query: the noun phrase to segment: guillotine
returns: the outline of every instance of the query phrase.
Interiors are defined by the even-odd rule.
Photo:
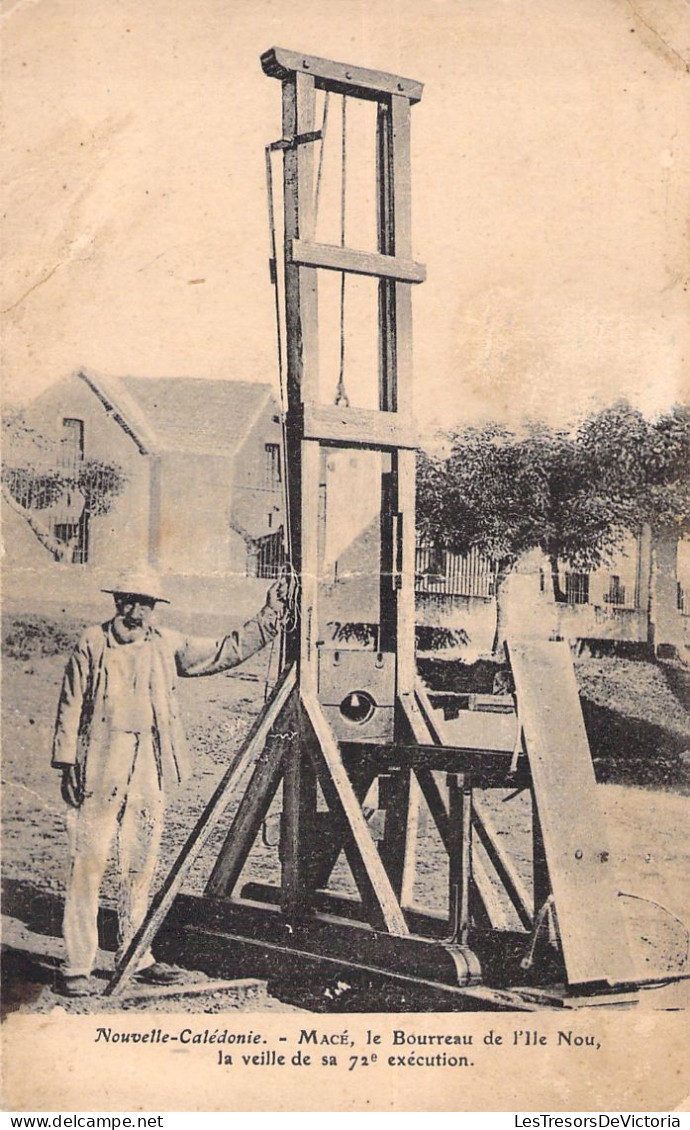
[[[569,648],[565,642],[514,642],[509,651],[515,696],[471,696],[455,717],[445,717],[417,678],[415,659],[415,432],[412,405],[412,290],[426,275],[412,256],[410,114],[423,95],[420,82],[275,48],[262,55],[263,71],[282,83],[282,136],[266,152],[283,154],[283,261],[271,263],[280,317],[284,315],[286,478],[290,557],[300,581],[295,619],[285,636],[282,672],[272,694],[202,814],[107,991],[117,995],[167,916],[193,938],[210,937],[217,949],[233,941],[281,957],[325,960],[331,969],[358,970],[454,991],[461,1007],[524,1008],[630,994],[641,982],[633,965],[602,820]],[[368,107],[373,134],[376,245],[365,251],[347,246],[344,220],[346,110],[360,102]],[[376,357],[361,379],[370,392],[367,406],[350,405],[344,377],[342,325],[346,280],[355,276],[371,281],[377,331]],[[348,578],[326,577],[324,528],[332,493],[354,513],[366,492],[374,518],[358,541],[371,585],[348,590]],[[339,243],[317,240],[317,213],[329,100],[341,104],[342,206]],[[414,903],[414,876],[422,808],[438,833],[448,872],[446,909],[433,912]],[[517,867],[483,797],[495,789],[531,795],[530,879]],[[335,400],[320,376],[320,284],[334,273],[340,281],[340,364]],[[279,884],[239,881],[271,805],[282,795]],[[222,824],[232,798],[238,803],[201,900],[180,894],[183,880],[209,838]],[[333,870],[344,854],[358,897],[328,889]],[[364,805],[374,789],[383,832],[376,843]],[[341,630],[343,619],[368,622],[354,638]],[[357,466],[349,496],[340,479]]]

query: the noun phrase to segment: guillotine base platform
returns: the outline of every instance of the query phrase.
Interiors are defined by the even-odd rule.
[[[634,958],[603,820],[568,644],[561,642],[515,644],[508,648],[516,698],[487,700],[449,720],[432,707],[421,685],[413,703],[402,702],[408,724],[403,741],[364,744],[335,742],[315,701],[302,698],[293,676],[287,671],[190,837],[107,992],[119,993],[143,950],[158,933],[157,956],[218,976],[256,975],[304,990],[315,982],[347,986],[347,990],[325,990],[324,1004],[385,983],[401,1008],[436,1001],[435,1007],[535,1010],[542,1007],[632,1006],[646,983]],[[437,912],[414,904],[409,875],[423,846],[411,801],[414,788],[433,821],[448,859],[448,909]],[[496,828],[482,793],[494,788],[532,794],[531,882],[505,845],[510,836]],[[282,803],[280,854],[284,879],[279,886],[246,878],[245,863],[281,785]],[[233,798],[238,802],[203,898],[181,893],[182,883],[194,859]],[[352,898],[328,889],[331,872],[344,851],[360,896]],[[362,808],[373,783],[377,781],[385,830],[376,844]],[[686,970],[670,970],[666,982],[686,977]]]

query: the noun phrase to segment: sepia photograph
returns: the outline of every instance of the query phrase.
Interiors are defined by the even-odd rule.
[[[690,997],[690,227],[690,11],[684,0],[326,0],[198,0],[8,0],[2,6],[4,141],[2,501],[2,1022],[4,1110],[179,1110],[676,1110],[690,1102],[686,1048]]]

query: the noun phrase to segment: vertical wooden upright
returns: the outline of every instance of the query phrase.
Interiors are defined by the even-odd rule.
[[[286,648],[287,658],[296,662],[302,713],[300,736],[284,754],[282,879],[283,910],[296,915],[310,904],[309,875],[304,863],[315,824],[316,800],[314,776],[324,772],[337,784],[337,803],[342,807],[379,907],[393,907],[387,921],[402,932],[405,923],[392,890],[403,882],[392,857],[404,856],[410,774],[395,775],[389,793],[391,806],[383,855],[389,857],[387,871],[365,841],[369,837],[348,774],[339,772],[340,749],[320,706],[318,672],[319,485],[322,448],[336,447],[382,451],[386,467],[382,480],[379,649],[394,658],[396,695],[414,691],[415,438],[412,433],[411,373],[412,365],[411,284],[423,281],[425,269],[412,261],[411,218],[410,107],[421,98],[422,85],[411,80],[274,48],[261,57],[265,73],[282,81],[284,177],[284,292],[287,351],[287,455],[294,566],[301,576],[300,616]],[[377,250],[369,253],[316,241],[315,156],[321,137],[316,120],[317,93],[375,102],[376,192]],[[378,278],[378,373],[365,374],[378,389],[377,410],[350,409],[320,400],[318,341],[318,277],[323,270]]]

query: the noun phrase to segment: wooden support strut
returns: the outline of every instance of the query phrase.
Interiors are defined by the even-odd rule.
[[[402,936],[410,934],[406,922],[391,883],[365,821],[364,816],[344,767],[338,746],[324,717],[320,703],[312,693],[302,690],[302,701],[313,730],[327,773],[322,778],[322,786],[328,790],[331,785],[334,795],[342,808],[353,836],[355,848],[386,930],[390,933]]]
[[[423,265],[393,256],[354,250],[338,246],[311,242],[294,239],[290,246],[290,261],[294,264],[372,277],[384,278],[407,283],[420,283],[426,280],[426,271]]]

